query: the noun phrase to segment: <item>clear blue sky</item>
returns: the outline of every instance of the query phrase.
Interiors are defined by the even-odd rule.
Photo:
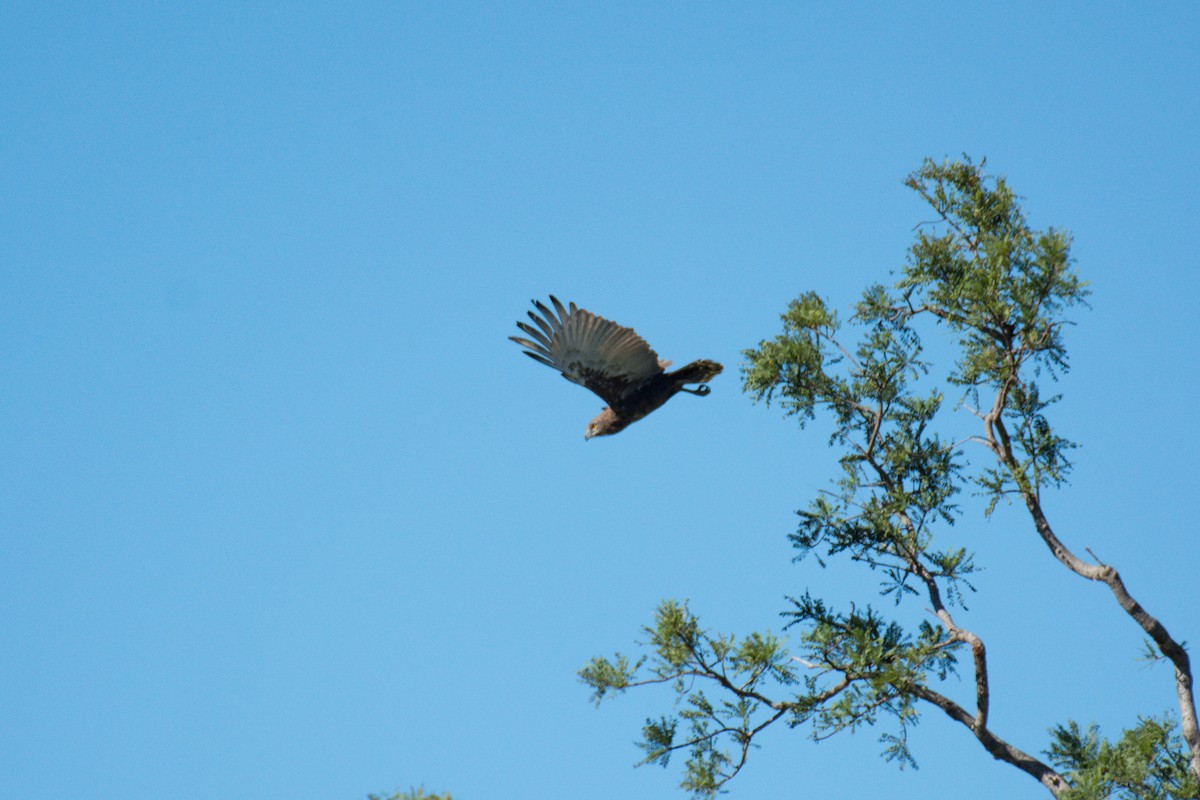
[[[775,333],[788,300],[812,288],[842,307],[901,264],[915,224],[929,215],[900,181],[927,156],[982,155],[1024,195],[1032,224],[1070,228],[1094,301],[1068,335],[1074,363],[1056,419],[1080,448],[1073,485],[1046,500],[1062,538],[1119,566],[1132,590],[1183,640],[1200,641],[1195,518],[1197,422],[1200,16],[1197,4],[963,3],[892,5],[789,3],[9,3],[0,12],[0,797],[347,800],[416,783],[469,800],[670,798],[678,770],[632,769],[641,721],[669,709],[667,694],[634,692],[596,711],[574,674],[592,655],[628,651],[661,597],[686,598],[711,626],[737,632],[778,625],[784,597],[810,587],[837,600],[872,592],[872,581],[789,561],[794,515],[835,474],[826,436],[750,403],[739,387],[740,351]],[[1033,753],[1046,747],[1045,729],[1070,717],[1118,727],[1175,706],[1169,669],[1134,662],[1141,636],[1105,593],[1058,568],[1015,508],[987,522],[971,518],[954,529],[988,567],[962,621],[985,638],[992,658],[994,730]],[[527,359],[506,339],[531,298],[551,292],[639,330],[666,359],[716,358],[728,366],[706,400],[684,397],[612,439],[583,442],[582,430],[601,402]],[[874,731],[813,745],[801,731],[773,730],[732,787],[735,797],[960,797],[968,774],[973,798],[1043,797],[1037,783],[988,757],[960,728],[931,712],[915,733],[916,773],[882,763]],[[969,679],[946,690],[968,699]]]

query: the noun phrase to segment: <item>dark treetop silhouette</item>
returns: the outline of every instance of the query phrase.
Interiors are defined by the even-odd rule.
[[[532,301],[541,316],[531,311],[527,314],[537,327],[518,321],[517,327],[534,338],[508,337],[527,349],[526,355],[561,372],[564,377],[591,390],[609,404],[587,426],[584,439],[614,434],[657,409],[680,391],[704,397],[711,390],[705,384],[693,389],[683,388],[687,384],[702,384],[722,372],[722,365],[711,360],[699,360],[673,372],[664,372],[672,361],[660,361],[657,355],[636,332],[570,304],[568,309],[555,296],[550,296],[554,311],[537,300]]]

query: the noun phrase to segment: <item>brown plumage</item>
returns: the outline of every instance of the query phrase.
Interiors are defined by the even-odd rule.
[[[636,332],[570,304],[566,308],[555,296],[550,296],[553,310],[537,300],[532,301],[539,314],[527,313],[537,327],[518,321],[518,327],[533,338],[508,337],[526,349],[525,355],[559,371],[567,379],[591,390],[609,404],[588,425],[584,438],[614,434],[659,408],[678,392],[687,392],[699,396],[706,396],[710,390],[705,384],[693,389],[684,388],[686,384],[703,384],[724,370],[721,364],[708,360],[699,360],[672,372],[664,371],[672,362],[659,360],[658,356]]]

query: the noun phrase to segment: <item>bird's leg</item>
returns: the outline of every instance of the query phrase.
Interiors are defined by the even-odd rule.
[[[710,387],[706,384],[702,384],[695,389],[691,389],[680,387],[680,391],[681,391],[693,394],[697,396],[707,396],[711,391]]]

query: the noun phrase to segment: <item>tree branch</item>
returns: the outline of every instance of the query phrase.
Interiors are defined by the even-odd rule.
[[[997,402],[988,416],[998,435],[998,439],[988,432],[997,456],[1015,482],[1035,525],[1036,530],[1055,558],[1074,573],[1086,579],[1101,582],[1108,586],[1119,605],[1149,636],[1174,666],[1176,690],[1180,709],[1181,733],[1190,751],[1189,772],[1200,781],[1200,723],[1197,716],[1190,659],[1185,649],[1171,637],[1163,624],[1140,605],[1128,591],[1119,573],[1114,567],[1103,564],[1090,564],[1077,557],[1055,534],[1043,510],[1038,493],[1016,461],[1001,414],[1008,382],[997,394]]]
[[[978,726],[974,717],[951,699],[921,684],[917,684],[908,689],[913,695],[940,708],[953,720],[969,728],[986,750],[995,758],[1018,768],[1038,780],[1057,798],[1069,787],[1065,779],[1046,764],[1015,747],[991,732],[984,726]]]

